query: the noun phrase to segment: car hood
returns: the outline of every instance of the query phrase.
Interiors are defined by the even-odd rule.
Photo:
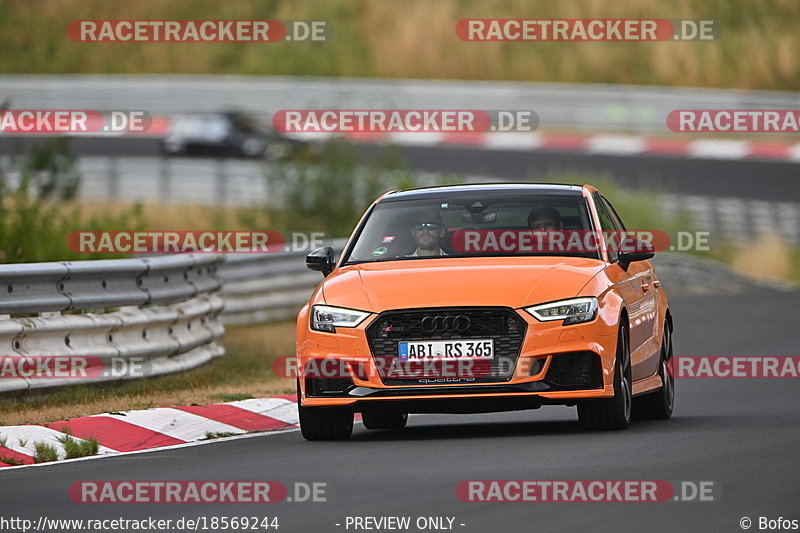
[[[461,306],[504,306],[516,308],[575,296],[605,265],[596,259],[569,257],[495,257],[491,258],[440,258],[368,263],[340,268],[325,279],[323,286],[323,294],[326,304],[378,312],[392,309]]]

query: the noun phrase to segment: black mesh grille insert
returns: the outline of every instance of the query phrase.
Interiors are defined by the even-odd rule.
[[[306,395],[312,396],[340,395],[349,389],[353,387],[353,382],[350,378],[328,377],[307,377],[305,382],[306,384]]]
[[[603,387],[602,373],[599,356],[592,352],[577,352],[554,355],[544,379],[559,388],[574,388],[578,389],[599,388]]]
[[[526,331],[526,324],[513,310],[506,308],[441,308],[388,311],[381,314],[367,329],[367,338],[382,381],[388,385],[419,385],[423,378],[458,375],[455,382],[465,384],[508,381],[512,377]],[[406,341],[445,340],[450,339],[492,339],[494,343],[494,359],[480,361],[467,372],[456,371],[454,362],[450,360],[450,370],[439,371],[437,362],[428,362],[425,367],[411,368],[409,364],[401,364],[398,355],[398,342]],[[434,319],[444,322],[446,317],[462,317],[468,318],[468,326],[463,328],[463,318],[459,327],[446,327],[430,332],[423,329],[423,319],[429,325]]]

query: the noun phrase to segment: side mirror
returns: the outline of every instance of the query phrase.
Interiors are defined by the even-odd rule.
[[[647,260],[653,258],[655,254],[652,244],[646,241],[631,238],[623,241],[620,246],[618,253],[618,259],[622,267],[626,269],[629,264],[633,262]]]
[[[333,247],[323,247],[315,250],[308,254],[306,258],[306,265],[308,269],[322,272],[325,277],[333,271],[335,264],[335,259]]]

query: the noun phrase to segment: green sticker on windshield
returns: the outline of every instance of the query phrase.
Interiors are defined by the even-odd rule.
[[[372,255],[375,256],[379,256],[383,255],[388,252],[388,248],[386,247],[378,247],[372,251]]]

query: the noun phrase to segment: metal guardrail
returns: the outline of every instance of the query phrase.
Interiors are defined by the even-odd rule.
[[[675,109],[792,109],[800,106],[800,93],[791,92],[620,85],[477,81],[240,76],[173,75],[4,75],[0,77],[0,102],[8,98],[14,108],[49,109],[141,109],[153,113],[180,113],[237,109],[257,115],[271,114],[281,109],[364,108],[389,109],[427,108],[432,109],[522,109],[536,111],[543,128],[564,127],[596,130],[652,132],[665,130],[666,114]]]
[[[192,369],[226,353],[218,341],[224,333],[223,324],[253,324],[292,318],[322,279],[321,274],[303,270],[304,251],[274,254],[189,254],[130,259],[0,265],[0,359],[16,368],[23,359],[30,367],[43,358],[81,357],[90,363],[83,375],[72,377],[6,377],[0,380],[0,392],[20,391],[153,376]],[[329,242],[339,253],[344,248],[345,240]],[[119,372],[119,363],[130,366]]]
[[[4,293],[0,302],[0,315],[52,312],[81,311],[122,307],[173,303],[183,301],[218,289],[222,283],[215,273],[222,259],[212,254],[190,254],[142,259],[131,259],[2,265],[0,269],[0,293]]]
[[[219,316],[224,303],[217,293],[222,283],[216,272],[224,258],[213,253],[134,259],[1,265],[0,271],[0,350],[4,363],[15,367],[26,359],[27,369],[40,368],[42,375],[26,377],[18,373],[0,380],[0,391],[17,391],[159,375],[193,368],[224,354],[224,348],[215,342],[224,332]],[[48,368],[36,367],[44,358],[82,358],[82,370],[69,377],[47,377]]]
[[[294,317],[299,309],[308,299],[311,292],[322,280],[321,273],[304,270],[305,252],[291,252],[278,254],[241,254],[229,255],[218,272],[223,282],[222,293],[225,303],[223,318],[225,324],[251,324],[283,320]],[[338,257],[347,241],[339,239],[325,244],[332,246]]]

